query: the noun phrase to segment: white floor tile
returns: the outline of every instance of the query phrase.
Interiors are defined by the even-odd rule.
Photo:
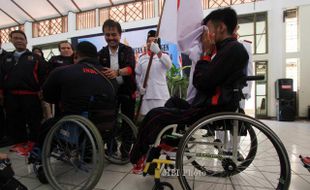
[[[272,120],[263,120],[269,127],[279,136],[286,148],[291,162],[292,176],[290,190],[310,190],[310,172],[304,168],[300,161],[299,156],[300,154],[304,156],[310,156],[310,145],[309,141],[310,131],[310,122],[297,121],[295,122],[280,122]],[[137,175],[130,173],[132,166],[131,164],[121,166],[112,164],[105,161],[103,174],[95,189],[96,190],[125,190],[129,189],[136,190],[145,190],[152,189],[154,182],[154,176],[149,176],[144,177],[141,175]],[[0,148],[1,153],[2,152],[8,153],[12,161],[16,176],[15,177],[20,180],[23,184],[27,186],[29,190],[51,190],[52,188],[48,185],[42,185],[31,171],[29,174],[25,158],[8,151],[9,147]],[[216,178],[205,177],[200,180],[201,182],[195,184],[195,189],[201,190],[210,189],[234,189],[229,184],[229,181],[221,180],[216,180]],[[252,185],[256,183],[260,183],[258,174],[256,172],[251,176],[240,176],[243,175],[233,177],[232,180],[244,185]],[[166,181],[172,184],[176,190],[181,190],[180,183],[176,177],[162,177],[161,180]],[[258,154],[258,159],[253,162],[258,165],[266,159],[260,159]],[[250,188],[245,188],[237,185],[235,189],[252,189]],[[268,171],[273,169],[271,168],[262,168]],[[260,150],[264,150],[264,145],[258,149]],[[254,188],[257,189],[265,189],[263,188]],[[260,155],[264,155],[264,153],[260,153]]]
[[[299,176],[298,175],[294,175],[293,173],[290,187],[290,190],[309,190],[310,188],[310,183],[309,183],[305,180]]]
[[[96,187],[97,188],[108,190],[112,189],[127,175],[126,173],[114,172],[108,171],[104,171]]]

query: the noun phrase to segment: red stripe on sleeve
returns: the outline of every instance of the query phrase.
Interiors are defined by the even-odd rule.
[[[211,104],[214,105],[218,105],[219,95],[220,97],[221,92],[219,87],[216,88],[216,93],[215,94],[212,98]]]

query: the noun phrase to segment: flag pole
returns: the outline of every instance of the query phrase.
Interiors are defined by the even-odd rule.
[[[145,89],[147,87],[147,83],[149,76],[149,74],[151,67],[154,54],[152,51],[150,57],[148,64],[145,76],[142,87]],[[166,0],[164,0],[162,9],[161,13],[157,27],[155,38],[155,42],[156,44],[157,40],[159,34],[160,28],[162,17],[164,11]],[[140,114],[141,107],[143,102],[143,96],[145,95],[141,95],[140,97],[140,101],[138,105],[137,111],[135,117],[135,118],[136,123]]]

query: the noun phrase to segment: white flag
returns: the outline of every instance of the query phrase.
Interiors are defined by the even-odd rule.
[[[202,4],[201,0],[166,0],[163,10],[159,36],[162,39],[172,43],[178,44],[178,46],[181,51],[185,51],[187,49],[192,47],[192,43],[201,35],[202,31],[197,32],[197,30],[201,25],[203,17]]]

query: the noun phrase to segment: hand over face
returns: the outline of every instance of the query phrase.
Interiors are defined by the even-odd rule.
[[[210,33],[209,30],[205,30],[202,35],[201,41],[202,43],[203,52],[205,52],[212,51],[214,47],[215,43],[215,33]]]
[[[153,42],[152,42],[150,46],[150,51],[154,53],[155,54],[157,54],[161,51],[158,44]]]

